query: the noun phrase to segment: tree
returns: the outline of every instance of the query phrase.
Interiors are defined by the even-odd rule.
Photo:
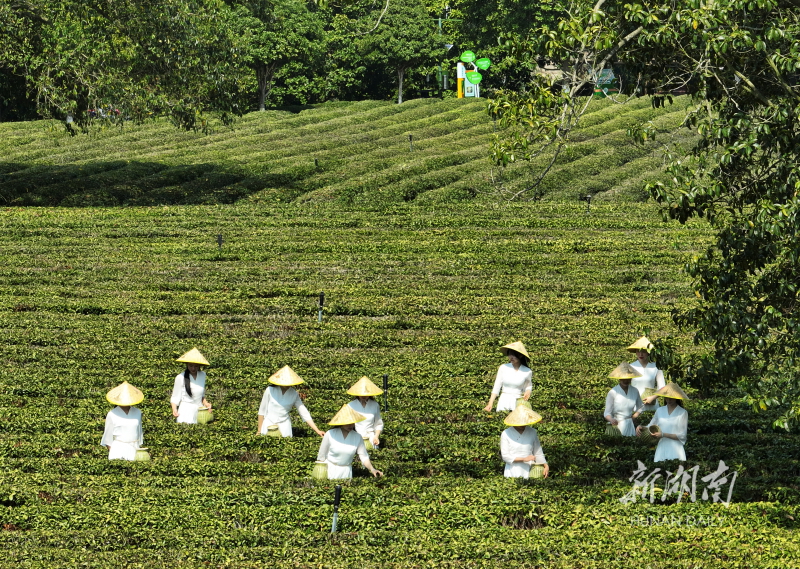
[[[518,89],[524,87],[530,80],[530,61],[525,61],[524,56],[531,53],[521,53],[515,48],[531,34],[536,33],[544,24],[552,25],[559,14],[554,1],[530,2],[520,2],[516,0],[439,0],[440,13],[446,16],[442,21],[442,25],[455,48],[450,55],[454,57],[466,50],[470,50],[492,60],[491,72],[485,75],[480,90],[487,93],[494,88]]]
[[[29,120],[36,117],[36,108],[35,101],[27,94],[25,82],[24,78],[7,71],[0,69],[0,121],[12,121]]]
[[[322,21],[316,12],[309,10],[305,2],[301,0],[242,0],[237,7],[237,19],[236,26],[246,40],[246,45],[244,57],[247,65],[255,71],[258,89],[258,108],[263,111],[271,90],[276,73],[283,67],[290,63],[302,63],[311,64],[321,56],[323,29]]]
[[[533,44],[534,52],[557,63],[565,72],[566,91],[548,89],[543,80],[528,94],[510,94],[493,103],[493,111],[512,127],[510,137],[499,141],[494,150],[497,161],[516,159],[515,150],[524,157],[548,144],[558,149],[558,140],[581,115],[567,115],[581,103],[580,90],[593,82],[599,67],[612,64],[621,69],[631,92],[652,95],[658,104],[675,88],[683,86],[693,93],[698,105],[687,117],[686,125],[697,132],[701,140],[688,156],[674,154],[669,165],[670,181],[650,185],[653,197],[663,205],[664,216],[684,223],[693,218],[706,218],[715,231],[714,243],[687,266],[696,286],[697,305],[674,315],[679,325],[693,331],[701,353],[684,358],[678,378],[705,390],[735,384],[744,388],[754,409],[780,408],[784,413],[774,424],[788,428],[800,418],[800,321],[797,310],[800,297],[800,75],[800,4],[795,0],[721,0],[632,4],[600,0],[593,3],[577,0],[570,4],[569,16],[552,29],[542,29],[544,41]],[[631,132],[641,141],[653,132],[644,124]]]
[[[400,104],[403,100],[403,86],[406,73],[411,69],[425,65],[431,65],[446,55],[442,37],[438,33],[432,18],[424,4],[417,0],[409,0],[401,2],[392,1],[387,4],[388,8],[382,6],[377,10],[373,10],[363,22],[362,26],[373,26],[355,35],[360,53],[370,63],[394,70],[397,78],[397,99]]]
[[[566,8],[563,17],[553,26],[546,24],[523,39],[514,39],[512,50],[520,65],[533,64],[532,79],[524,90],[499,89],[489,103],[489,112],[499,123],[502,130],[495,138],[491,151],[492,160],[500,170],[500,193],[511,199],[539,196],[537,189],[569,141],[571,133],[588,107],[595,86],[604,69],[636,57],[643,50],[639,42],[644,31],[658,24],[658,19],[629,18],[628,4],[611,0],[597,0],[593,5],[581,0],[575,0]],[[510,162],[535,160],[546,157],[545,165],[522,190],[506,191],[502,183],[502,171]],[[559,77],[536,72],[539,64],[557,67]],[[623,89],[631,93],[642,86],[624,81]]]
[[[25,77],[28,87],[36,96],[40,115],[73,120],[66,126],[87,129],[89,106],[113,105],[137,120],[164,113],[183,128],[197,128],[208,108],[236,111],[242,75],[236,61],[240,54],[240,46],[231,26],[231,13],[221,0],[126,0],[115,2],[104,0],[55,0],[45,3],[28,0],[13,0],[0,5],[0,26],[5,31],[0,38],[0,58],[17,74]]]

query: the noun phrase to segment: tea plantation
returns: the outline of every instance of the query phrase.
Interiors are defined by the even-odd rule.
[[[609,370],[628,356],[622,349],[647,326],[655,337],[672,331],[668,311],[693,297],[679,266],[706,238],[703,228],[663,224],[651,205],[603,205],[589,213],[577,204],[490,206],[462,205],[442,212],[409,205],[347,211],[331,207],[197,206],[112,209],[6,208],[2,213],[2,352],[5,370],[0,380],[0,506],[3,567],[216,566],[490,566],[502,563],[534,567],[689,566],[790,566],[796,557],[798,448],[795,437],[770,431],[768,416],[754,415],[731,394],[692,399],[687,463],[706,475],[722,460],[738,472],[730,507],[709,500],[621,503],[638,459],[651,466],[653,450],[631,441],[605,441],[601,411]],[[292,441],[255,436],[256,410],[268,375],[287,362],[308,381],[306,404],[321,425],[348,399],[343,390],[363,374],[390,377],[385,447],[372,455],[387,477],[374,481],[361,468],[344,492],[339,535],[330,539],[332,485],[312,483],[308,476],[320,439],[303,425]],[[550,479],[524,482],[503,479],[497,447],[502,418],[483,412],[503,342],[522,339],[534,356],[534,406],[546,418],[539,428],[552,472]],[[103,393],[125,379],[143,389],[145,441],[155,459],[150,463],[108,462],[99,442],[107,405]],[[218,409],[216,423],[201,428],[173,424],[168,401],[177,355],[196,344],[211,359],[209,397]],[[319,290],[329,298],[322,325],[316,322],[315,302]],[[649,517],[683,519],[683,525],[634,525]]]
[[[95,126],[89,136],[70,137],[61,125],[52,122],[0,123],[0,205],[151,205],[185,203],[230,203],[244,199],[273,202],[327,202],[367,205],[378,203],[413,201],[431,204],[496,197],[486,156],[495,130],[482,101],[419,99],[399,105],[386,102],[327,103],[310,108],[247,114],[231,128],[218,126],[208,134],[180,131],[167,122],[149,122],[142,126]],[[662,153],[653,151],[662,143],[685,144],[693,139],[689,130],[679,128],[689,102],[685,97],[664,109],[653,109],[647,97],[616,105],[606,100],[594,102],[572,144],[563,154],[541,190],[551,199],[575,199],[579,195],[606,193],[642,200],[641,182],[652,177],[662,164]],[[631,144],[626,135],[627,129],[649,119],[661,134],[657,142],[639,148]],[[509,191],[522,188],[529,166],[519,164],[510,168],[504,177]]]
[[[498,204],[488,195],[458,203],[470,182],[461,170],[472,163],[485,170],[482,152],[469,144],[450,154],[415,137],[413,154],[408,148],[409,117],[398,122],[398,107],[366,102],[288,113],[248,115],[232,130],[202,136],[158,124],[68,139],[49,135],[42,123],[0,125],[4,206],[0,213],[0,357],[0,568],[371,567],[509,567],[610,568],[798,567],[799,455],[797,436],[772,430],[770,413],[754,414],[735,391],[702,395],[690,389],[687,468],[697,467],[695,481],[676,491],[653,478],[653,494],[623,503],[638,463],[675,472],[678,462],[652,464],[653,448],[634,441],[606,439],[602,409],[611,368],[633,358],[623,349],[647,329],[653,338],[675,335],[685,351],[693,349],[688,335],[675,330],[669,314],[696,299],[681,266],[710,241],[707,226],[663,223],[655,205],[621,200],[634,194],[605,185],[606,199],[587,207],[573,198],[581,186],[562,186],[538,202]],[[362,375],[390,378],[383,447],[370,455],[385,477],[375,480],[357,465],[352,483],[344,486],[337,535],[331,536],[333,484],[308,477],[321,439],[297,420],[293,440],[256,436],[257,409],[269,375],[287,363],[308,382],[301,390],[311,414],[321,428],[349,397],[344,391]],[[505,480],[498,449],[503,415],[483,412],[501,357],[499,346],[520,339],[533,356],[533,406],[545,419],[537,425],[551,470],[548,480]],[[108,409],[104,393],[125,379],[143,390],[144,438],[154,460],[148,463],[110,461],[99,443]],[[210,359],[208,397],[216,409],[216,422],[205,426],[175,425],[168,401],[179,355],[195,345]],[[401,111],[423,116],[437,108],[463,111],[486,143],[493,127],[471,103],[416,101]],[[209,201],[226,196],[237,204],[112,207],[19,207],[23,204],[144,204]],[[331,133],[340,127],[350,135],[289,135],[326,112]],[[714,487],[700,479],[714,472],[722,460],[732,470],[717,492],[729,505],[713,502]],[[372,127],[354,122],[347,108],[375,114]],[[323,322],[317,323],[317,294],[327,293]],[[449,171],[455,178],[442,187],[430,177]],[[281,181],[269,187],[247,186],[270,175]],[[653,171],[641,162],[636,177]],[[221,170],[241,176],[224,182]],[[308,176],[316,156],[321,171]],[[454,163],[430,170],[437,159]],[[372,137],[387,132],[380,146]]]

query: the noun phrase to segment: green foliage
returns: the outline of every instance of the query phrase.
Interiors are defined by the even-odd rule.
[[[138,121],[156,115],[168,115],[181,129],[207,129],[209,107],[224,112],[222,118],[227,122],[231,113],[240,112],[238,104],[240,74],[236,63],[243,49],[232,29],[231,14],[221,0],[111,2],[59,0],[45,4],[6,1],[0,9],[0,24],[4,31],[0,45],[0,59],[17,74],[25,77],[30,89],[35,92],[39,114],[63,119],[70,115],[74,121],[65,123],[71,133],[88,129],[88,109],[109,106]]]
[[[716,232],[715,243],[686,266],[695,286],[699,303],[675,316],[682,328],[695,331],[695,342],[702,347],[683,361],[681,378],[703,389],[739,383],[748,392],[754,409],[779,407],[786,412],[775,424],[788,429],[800,415],[800,390],[797,385],[800,337],[795,315],[800,248],[796,220],[800,205],[798,198],[798,85],[800,23],[795,2],[776,0],[755,3],[735,0],[707,4],[692,2],[676,7],[674,3],[628,4],[620,2],[575,0],[569,3],[568,16],[551,28],[543,27],[541,38],[531,49],[560,68],[562,91],[550,90],[544,78],[524,94],[503,94],[489,107],[507,129],[495,143],[493,158],[501,167],[518,158],[533,160],[544,152],[553,159],[541,165],[531,184],[513,197],[539,190],[585,108],[580,90],[593,86],[600,70],[613,65],[626,91],[652,95],[654,109],[673,101],[669,93],[677,88],[692,92],[698,105],[688,113],[685,124],[698,136],[697,145],[670,150],[668,175],[647,185],[651,194],[664,206],[664,216],[683,222],[695,217],[706,218]],[[627,132],[640,142],[651,141],[656,131],[646,123],[629,127]]]
[[[798,187],[797,96],[796,70],[800,62],[795,46],[800,33],[800,24],[794,3],[773,1],[758,3],[732,1],[713,6],[692,5],[679,10],[662,9],[663,17],[659,30],[649,30],[642,36],[642,44],[649,47],[650,60],[638,62],[640,68],[670,69],[673,75],[689,78],[701,102],[686,121],[701,137],[691,156],[672,155],[667,178],[649,187],[654,197],[663,204],[665,216],[684,222],[693,217],[705,217],[715,230],[715,242],[686,266],[694,281],[699,300],[696,306],[677,315],[676,320],[687,330],[696,330],[695,341],[705,348],[685,361],[685,378],[702,387],[729,385],[740,381],[749,392],[753,409],[776,407],[786,411],[775,424],[787,428],[796,423],[800,409],[800,392],[797,381],[800,346],[796,321],[798,237],[797,233]]]
[[[455,45],[449,56],[455,56],[467,48],[492,60],[491,73],[485,74],[481,87],[482,91],[489,93],[498,88],[513,89],[526,86],[530,78],[530,67],[534,63],[536,54],[522,53],[519,49],[519,43],[538,31],[543,25],[554,23],[558,14],[556,4],[552,2],[519,2],[511,0],[451,0],[439,2],[439,7],[446,16],[442,21],[442,27]]]
[[[242,35],[245,47],[243,61],[255,71],[258,87],[258,108],[263,111],[267,100],[272,90],[275,76],[284,67],[292,62],[296,73],[305,67],[318,67],[322,51],[322,38],[323,32],[322,21],[318,12],[309,10],[306,2],[299,0],[238,0],[235,4],[234,16],[235,20],[234,26],[237,32]]]
[[[371,20],[376,22],[375,27],[358,33],[354,39],[362,59],[368,64],[393,70],[397,78],[397,103],[403,103],[403,84],[406,72],[413,68],[431,65],[444,56],[443,38],[437,34],[428,10],[422,0],[408,0],[401,2],[389,2],[385,10],[379,5],[368,13],[367,22]]]
[[[671,324],[671,308],[688,304],[694,295],[680,266],[711,237],[704,225],[663,223],[652,204],[595,205],[587,216],[582,204],[525,203],[499,208],[465,204],[440,209],[393,203],[356,207],[254,205],[76,209],[4,208],[0,232],[4,261],[0,271],[0,350],[5,366],[0,382],[0,567],[109,567],[123,562],[129,567],[261,567],[268,558],[271,566],[495,567],[500,559],[520,566],[609,567],[628,562],[659,567],[680,563],[695,567],[786,567],[797,557],[797,440],[769,427],[775,414],[755,415],[735,392],[703,397],[691,390],[688,462],[705,474],[723,460],[738,472],[732,506],[698,502],[620,504],[638,459],[652,467],[653,449],[632,441],[603,442],[601,408],[608,387],[607,371],[631,356],[623,349],[646,328],[655,340],[672,333],[680,346],[689,340]],[[330,538],[333,484],[313,482],[308,476],[320,441],[306,426],[295,426],[295,439],[277,440],[255,435],[257,406],[269,375],[287,362],[306,380],[305,403],[320,426],[348,399],[344,390],[362,375],[389,375],[389,402],[383,448],[371,454],[384,479],[372,479],[356,464],[354,481],[344,489],[337,537]],[[552,470],[550,479],[524,482],[504,479],[498,449],[503,417],[483,412],[503,344],[519,338],[533,355],[533,406],[545,417],[538,429]],[[144,437],[154,459],[145,464],[108,461],[99,443],[106,411],[105,392],[124,378],[143,390]],[[168,401],[178,355],[196,344],[210,360],[208,396],[216,409],[216,421],[206,427],[174,424]],[[668,525],[681,516],[707,517],[713,525]],[[316,296],[323,289],[327,298],[323,324],[316,322]],[[667,525],[636,526],[631,521],[649,516]]]
[[[11,205],[150,205],[184,203],[229,203],[244,199],[273,203],[278,201],[388,203],[415,200],[439,203],[478,199],[482,202],[495,199],[485,160],[485,147],[492,140],[493,128],[486,113],[485,101],[417,99],[397,106],[386,102],[330,103],[290,110],[247,114],[232,128],[213,129],[206,135],[177,131],[164,121],[152,121],[140,126],[98,126],[89,136],[69,138],[54,122],[0,124],[0,148],[5,160],[0,166],[0,203]],[[638,148],[625,141],[624,130],[639,120],[652,120],[662,138],[677,130],[687,101],[679,100],[669,109],[652,109],[644,99],[618,109],[599,100],[585,116],[586,129],[579,129],[547,181],[545,199],[571,199],[595,192],[612,200],[643,200],[642,192],[627,187],[639,182],[658,180],[663,174],[652,143]],[[504,182],[511,191],[525,183],[527,171],[513,165],[505,173]],[[413,136],[413,151],[407,136]]]

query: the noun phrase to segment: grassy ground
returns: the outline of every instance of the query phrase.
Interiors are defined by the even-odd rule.
[[[423,566],[614,567],[797,567],[798,449],[796,437],[771,431],[769,414],[752,414],[732,392],[703,398],[691,391],[687,468],[698,466],[697,496],[662,497],[663,478],[653,499],[622,504],[638,460],[652,471],[653,449],[635,442],[604,439],[601,413],[610,369],[631,357],[623,349],[648,327],[655,338],[676,333],[669,312],[695,298],[680,266],[708,242],[706,227],[664,224],[651,204],[600,204],[587,213],[581,203],[462,204],[439,208],[400,203],[349,209],[308,202],[299,205],[254,204],[112,208],[4,208],[0,217],[0,326],[2,330],[0,392],[0,567],[419,567]],[[386,477],[375,481],[357,467],[354,482],[344,488],[338,536],[330,538],[332,485],[308,478],[320,439],[298,424],[294,440],[275,440],[255,435],[257,407],[269,374],[288,363],[306,380],[306,405],[321,426],[350,398],[343,392],[362,375],[390,378],[385,446],[372,456]],[[484,412],[496,368],[503,360],[498,347],[522,339],[533,356],[533,407],[545,417],[539,429],[552,474],[548,480],[523,482],[503,479],[498,447],[503,417]],[[145,443],[154,457],[151,463],[108,462],[99,443],[106,411],[105,391],[126,379],[143,390]],[[217,410],[217,421],[203,428],[174,424],[167,399],[178,366],[171,360],[195,345],[210,359],[208,393]],[[722,459],[737,475],[729,508],[702,497],[702,477],[714,471]],[[322,325],[316,322],[316,297],[323,290],[328,300]],[[658,464],[675,473],[677,463]]]

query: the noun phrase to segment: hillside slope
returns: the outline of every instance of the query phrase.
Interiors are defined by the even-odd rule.
[[[231,128],[220,127],[207,134],[180,131],[164,120],[95,130],[89,135],[70,137],[53,121],[0,124],[0,205],[91,206],[232,203],[243,199],[271,202],[311,202],[334,201],[351,205],[416,201],[436,203],[478,199],[496,199],[487,152],[494,130],[483,101],[418,99],[401,104],[375,101],[327,103],[296,112],[274,111],[247,114]],[[561,157],[543,187],[546,199],[574,199],[578,196],[606,192],[618,200],[642,200],[641,182],[659,175],[661,162],[657,146],[636,147],[626,138],[625,129],[650,119],[662,133],[676,133],[679,141],[690,143],[688,131],[677,131],[690,101],[682,99],[665,109],[651,109],[649,99],[643,98],[621,105],[605,100],[594,102],[571,146]],[[531,177],[529,164],[510,167],[505,178],[508,188],[521,188]]]

